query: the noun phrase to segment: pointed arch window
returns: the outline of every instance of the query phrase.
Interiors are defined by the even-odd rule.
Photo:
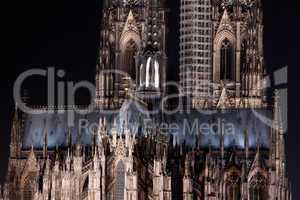
[[[116,174],[116,189],[115,187],[116,191],[115,200],[124,200],[124,196],[125,182],[125,166],[123,162],[121,161],[119,161],[118,165],[117,163]]]
[[[261,175],[257,174],[251,179],[250,186],[249,194],[250,196],[250,200],[267,200],[268,198],[266,183],[266,179]]]
[[[241,193],[240,189],[241,185],[240,182],[240,178],[238,174],[234,173],[233,173],[227,178],[226,185],[226,200],[240,200],[241,198]]]
[[[25,179],[24,182],[23,196],[23,200],[33,200],[34,196],[34,190],[35,182],[34,173],[29,174]]]
[[[145,82],[146,87],[152,87],[159,88],[159,64],[156,58],[154,58],[150,56],[147,60],[146,69],[146,84]]]
[[[221,45],[221,50],[220,48],[221,54],[221,60],[220,64],[221,70],[221,80],[234,80],[234,50],[233,46],[230,41],[226,38],[227,39],[224,39]]]
[[[135,58],[135,57],[138,50],[138,47],[134,40],[133,41],[132,39],[127,42],[124,51],[123,49],[122,64],[123,71],[129,74],[131,78],[135,80],[136,78]]]
[[[240,70],[241,68],[240,72],[240,74],[241,72],[240,77],[242,77],[242,85],[241,83],[242,94],[245,95],[246,91],[245,93],[247,81],[245,79],[244,73],[246,72],[247,64],[247,41],[244,39],[241,44],[241,48],[240,61]]]

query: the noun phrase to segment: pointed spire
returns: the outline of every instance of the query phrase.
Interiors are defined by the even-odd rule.
[[[58,146],[56,146],[55,157],[54,167],[54,171],[57,172],[59,171],[59,163],[60,165],[59,161]]]
[[[231,31],[232,29],[230,17],[229,17],[227,9],[225,8],[221,19],[220,24],[218,28],[218,31],[216,32],[221,32],[223,30],[227,30]]]
[[[107,122],[106,117],[101,117],[103,118],[99,118],[99,125],[98,138],[100,135],[101,140],[102,139],[107,136]]]
[[[180,154],[181,157],[183,154],[183,150],[184,152],[183,148],[183,144],[178,142],[179,146],[180,150],[179,148]]]
[[[128,113],[126,113],[126,118],[124,124],[124,128],[125,142],[125,146],[128,147],[129,146],[130,132],[129,126],[128,123]]]
[[[76,142],[75,153],[75,157],[76,155],[77,157],[81,156],[82,145],[81,140],[82,134],[82,130],[80,129],[79,128],[77,137]]]
[[[100,166],[99,165],[99,156],[100,158],[99,153],[99,147],[97,146],[96,145],[95,150],[93,157],[93,166],[94,170],[98,170]]]
[[[103,121],[102,117],[99,118],[98,131],[98,136],[101,136],[102,133],[101,132],[103,128],[103,126],[102,119]]]
[[[236,152],[235,150],[231,153],[229,161],[229,166],[236,166],[237,165],[237,161]]]
[[[35,153],[34,152],[34,148],[32,144],[31,146],[31,150],[30,151],[29,158],[32,158],[36,160]]]
[[[111,130],[112,138],[113,136],[112,146],[115,147],[116,147],[117,143],[117,127],[116,116],[114,119],[113,125]]]
[[[59,145],[56,145],[55,156],[55,160],[59,160],[59,153],[58,150],[59,152],[58,146]]]
[[[104,129],[103,118],[100,117],[99,120],[98,131],[97,136],[97,140],[96,144],[97,143],[96,145],[99,147],[102,147],[103,143],[102,145],[103,134],[104,136],[103,129]]]
[[[190,166],[189,157],[190,156],[186,155],[185,162],[185,172],[184,176],[187,177],[189,177],[191,175],[190,172]]]
[[[258,147],[257,150],[253,164],[254,166],[259,167],[261,166],[261,160],[260,147]]]
[[[48,143],[48,136],[47,123],[45,119],[44,121],[44,137],[43,152],[43,157],[45,158],[47,157]]]
[[[72,138],[71,127],[68,127],[68,132],[67,145],[68,148],[71,148],[72,144]]]
[[[256,133],[256,142],[257,150],[255,158],[253,163],[252,168],[257,167],[262,167],[261,159],[260,148],[260,134],[259,132],[255,130]],[[255,123],[255,128],[256,130],[256,121]]]
[[[258,136],[258,137],[257,141],[258,139],[257,144],[257,151],[260,152],[261,144],[261,135],[259,131]]]
[[[274,116],[275,128],[277,131],[281,131],[283,130],[282,121],[283,123],[282,116],[282,115],[280,107],[280,94],[278,90],[277,90],[273,93],[275,93],[274,102],[275,100],[274,105],[274,114],[275,112]]]
[[[33,147],[34,146],[32,146],[26,161],[25,168],[28,170],[39,170],[39,166],[37,160]]]
[[[259,152],[260,151],[261,143],[261,132],[259,131],[257,131],[257,122],[255,118],[254,121],[254,130],[256,135],[256,139],[257,151]]]
[[[133,14],[132,10],[130,10],[125,24],[124,28],[122,32],[122,37],[126,32],[131,31],[132,31],[138,34],[139,34],[139,32],[138,28],[137,23]]]
[[[82,153],[82,147],[81,142],[78,141],[76,145],[75,154],[76,157],[80,157]]]
[[[68,148],[67,154],[66,161],[65,165],[66,163],[66,170],[69,171],[70,171],[71,163],[70,151]]]
[[[107,136],[107,120],[105,116],[103,119],[103,127],[102,132],[103,130],[103,135],[104,137]]]
[[[68,149],[67,152],[67,159],[70,159],[70,149]]]
[[[221,133],[220,141],[221,157],[221,158],[220,162],[223,169],[225,166],[225,144],[224,131],[222,127],[221,126],[221,131],[220,135]]]
[[[129,125],[129,114],[127,110],[126,115],[124,123],[124,129],[129,128],[128,123]]]
[[[49,174],[50,172],[50,161],[49,156],[48,156],[45,163],[45,174]]]
[[[276,151],[275,149],[276,155],[276,171],[277,169],[279,174],[285,175],[286,173],[286,169],[285,162],[286,164],[285,151],[285,142],[284,131],[282,115],[281,111],[280,100],[280,94],[278,90],[275,91],[274,119],[274,125],[273,129],[275,134],[276,144]]]
[[[245,128],[244,135],[244,139],[245,153],[245,159],[248,160],[249,154],[249,139],[248,132]]]
[[[211,134],[209,134],[208,143],[208,153],[211,154],[212,150],[212,141]]]
[[[164,151],[164,152],[162,160],[162,169],[164,174],[166,174],[167,170],[167,153],[165,148]]]
[[[113,121],[113,125],[112,129],[117,130],[117,118],[115,117]]]
[[[93,137],[92,140],[93,138],[92,145],[92,154],[94,154],[96,145],[97,133],[97,128],[96,127],[91,131],[93,131],[92,136]]]
[[[225,86],[224,86],[222,90],[221,94],[218,101],[217,108],[221,109],[225,109],[227,106],[228,97],[227,96],[227,90]]]
[[[256,168],[264,168],[264,165],[263,160],[261,156],[260,147],[260,145],[257,146],[257,151],[252,165],[251,170],[254,170]]]
[[[225,144],[224,143],[224,131],[222,127],[221,130],[220,144],[221,148],[220,146],[221,150],[221,159],[223,162],[224,158]]]
[[[205,162],[205,177],[208,177],[209,173],[210,160],[210,156],[211,156],[209,152],[207,155],[206,153]]]
[[[83,146],[83,153],[82,158],[83,162],[85,162],[86,156],[86,146]]]

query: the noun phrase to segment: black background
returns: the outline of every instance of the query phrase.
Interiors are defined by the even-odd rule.
[[[7,165],[7,159],[9,155],[10,128],[14,107],[12,95],[13,84],[19,74],[27,69],[38,68],[46,68],[50,66],[65,70],[67,74],[61,81],[71,80],[76,81],[86,80],[94,82],[97,49],[99,40],[99,25],[101,18],[101,1],[57,0],[33,0],[19,1],[1,2],[0,11],[1,30],[0,47],[3,50],[1,54],[0,92],[0,181],[4,181]],[[297,189],[300,182],[300,145],[298,145],[300,123],[298,111],[299,111],[300,93],[299,87],[300,71],[299,59],[300,48],[299,44],[300,34],[299,22],[300,18],[298,1],[291,2],[279,0],[264,1],[265,49],[266,68],[271,71],[287,65],[289,69],[289,131],[287,135],[287,171],[293,187],[293,199],[300,199],[300,193]],[[169,62],[171,66],[178,66],[178,43],[178,0],[169,0],[171,21],[170,28]],[[37,79],[26,82],[26,88],[32,104],[44,104],[46,96],[45,81]],[[78,97],[78,103],[85,103],[84,99]],[[176,77],[177,73],[173,70],[171,76]],[[88,95],[83,90],[81,96]]]

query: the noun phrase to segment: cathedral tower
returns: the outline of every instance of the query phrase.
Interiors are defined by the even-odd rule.
[[[5,185],[0,188],[0,200],[195,200],[292,200],[291,190],[286,173],[285,137],[278,94],[275,94],[274,102],[265,103],[262,80],[264,71],[262,39],[263,29],[261,4],[260,0],[181,0],[180,41],[180,81],[182,92],[192,106],[168,113],[162,111],[155,114],[153,101],[149,97],[159,100],[167,94],[165,88],[167,67],[166,42],[167,35],[165,2],[160,0],[105,0],[100,35],[100,50],[97,62],[96,85],[96,109],[78,107],[72,104],[67,107],[34,107],[31,113],[24,113],[16,109],[12,124],[9,162]],[[200,112],[198,108],[208,109],[215,112]],[[98,112],[111,108],[117,112]]]
[[[166,50],[166,35],[167,31],[166,22],[166,10],[164,1],[152,0],[129,0],[123,1],[119,0],[115,0],[105,4],[103,14],[100,46],[100,50],[97,68],[96,82],[97,87],[96,96],[96,104],[102,108],[119,108],[122,103],[129,95],[133,95],[137,90],[151,86],[163,92],[163,83],[165,78],[166,58],[165,52]]]
[[[180,82],[184,95],[190,100],[192,104],[203,104],[203,102],[211,96],[211,88],[212,60],[211,56],[212,48],[211,46],[212,42],[212,8],[210,0],[181,0],[180,12]]]
[[[233,101],[242,101],[257,106],[263,104],[263,77],[264,73],[263,46],[262,6],[260,0],[245,1],[207,0],[196,1],[190,0],[181,0],[181,25],[180,48],[180,82],[186,96],[190,99],[190,103],[195,107],[203,107],[205,102],[218,102],[222,93],[226,92],[226,96]]]
[[[217,0],[212,3],[213,9],[213,13],[212,17],[213,23],[213,42],[212,46],[213,52],[213,75],[212,79],[214,84],[214,92],[217,92],[219,86],[227,88],[230,96],[240,98],[252,99],[254,101],[261,101],[263,96],[263,84],[262,82],[264,73],[263,40],[263,25],[262,6],[260,0],[246,1],[219,1]]]

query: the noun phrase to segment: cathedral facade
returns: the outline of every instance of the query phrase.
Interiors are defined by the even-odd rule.
[[[34,108],[32,113],[24,113],[16,108],[11,132],[10,155],[6,182],[0,190],[0,199],[7,200],[178,200],[292,200],[290,185],[286,175],[285,144],[285,134],[282,123],[279,94],[275,93],[272,101],[267,101],[266,94],[263,48],[263,16],[261,0],[180,0],[180,47],[178,93],[176,99],[178,110],[170,112],[174,102],[162,100],[168,96],[168,68],[173,67],[168,65],[167,47],[169,18],[167,3],[162,0],[105,0],[103,10],[100,34],[100,49],[97,62],[95,108],[78,108],[74,106],[63,108],[44,107]]]

